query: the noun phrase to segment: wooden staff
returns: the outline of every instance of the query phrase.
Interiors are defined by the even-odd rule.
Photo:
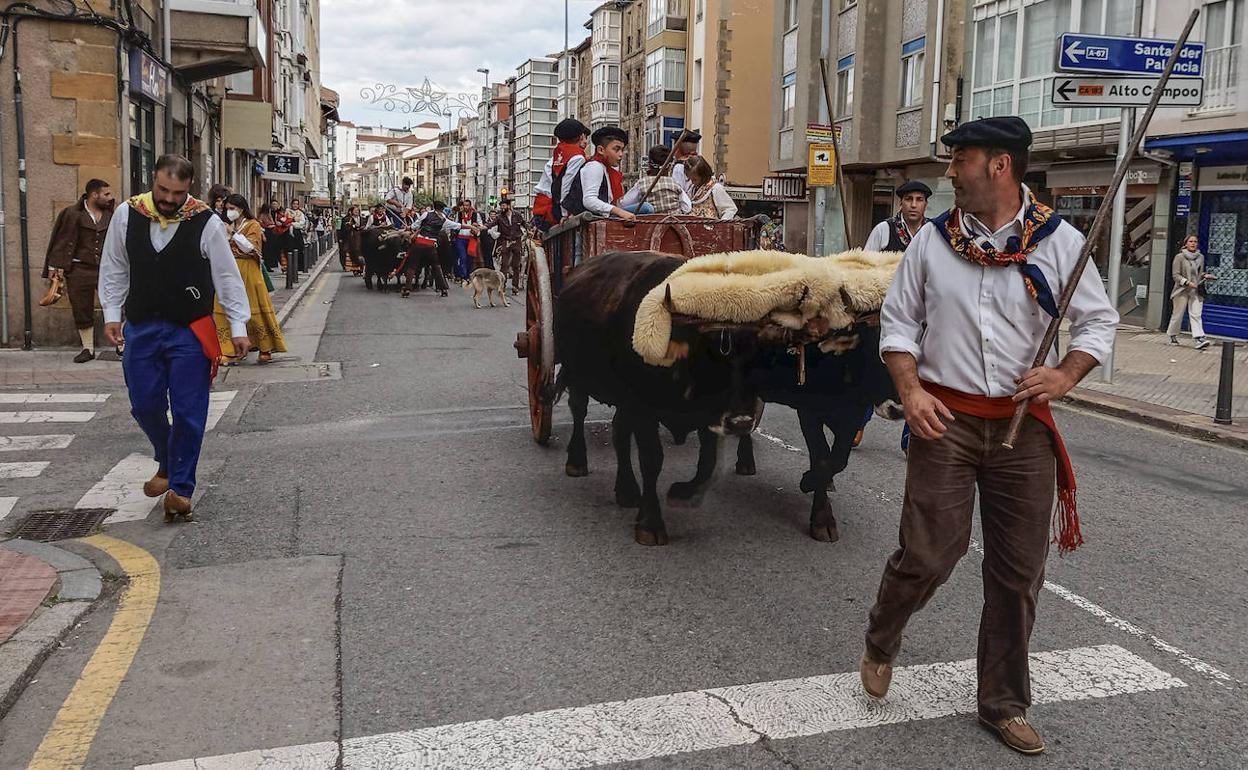
[[[1043,366],[1054,343],[1074,292],[1082,277],[1093,249],[1110,218],[1114,198],[1126,175],[1129,167],[1143,140],[1152,116],[1156,109],[1169,78],[1199,14],[1199,9],[1192,11],[1179,39],[1167,61],[1165,68],[1141,119],[1136,128],[1127,150],[1117,168],[1085,241],[1076,264],[1064,288],[1057,305],[1058,315],[1051,321],[1034,359],[1032,369]],[[1013,449],[1030,403],[1030,397],[1017,404],[1003,447]],[[1108,255],[1112,259],[1120,259],[1122,255]]]
[[[644,204],[665,173],[671,166],[673,162],[675,154],[679,145],[689,133],[686,129],[682,128],[680,133],[674,142],[665,161],[647,190],[642,195],[637,205],[638,209]]]
[[[837,185],[837,196],[840,202],[845,239],[845,249],[853,248],[850,237],[849,217],[847,207],[841,161],[841,154],[837,137],[836,118],[830,88],[830,82],[828,76],[828,67],[826,58],[820,58],[820,65],[824,97],[829,117],[829,123],[832,127],[832,141],[834,152],[834,163]]]

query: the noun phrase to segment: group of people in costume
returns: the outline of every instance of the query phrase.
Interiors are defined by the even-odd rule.
[[[558,143],[536,188],[533,210],[535,227],[542,232],[570,217],[588,211],[600,216],[631,220],[640,214],[681,214],[729,221],[737,216],[738,209],[707,161],[697,153],[702,136],[696,131],[682,131],[671,148],[658,144],[648,150],[644,172],[633,186],[626,191],[620,166],[629,142],[628,133],[616,126],[608,126],[592,131],[576,119],[565,119],[555,127]],[[593,155],[585,152],[591,144]]]
[[[963,124],[941,138],[953,153],[945,175],[953,186],[955,207],[927,221],[929,188],[915,181],[899,188],[899,212],[872,231],[867,248],[905,252],[882,307],[880,353],[903,401],[910,442],[898,549],[888,558],[868,620],[859,670],[862,687],[874,699],[887,697],[906,625],[931,599],[969,548],[977,496],[982,521],[984,601],[978,641],[978,720],[1009,747],[1028,754],[1044,751],[1044,740],[1026,718],[1031,701],[1028,651],[1049,548],[1055,542],[1063,554],[1081,545],[1074,470],[1049,405],[1066,394],[1110,352],[1118,318],[1093,263],[1075,275],[1083,235],[1038,199],[1024,182],[1032,136],[1026,122],[1016,117],[994,117]],[[126,346],[124,365],[133,415],[153,445],[159,470],[143,487],[149,496],[163,495],[166,519],[189,514],[211,383],[223,346],[217,327],[224,324],[234,355],[245,355],[254,344],[257,301],[253,265],[264,246],[242,197],[226,197],[224,219],[188,194],[194,167],[183,157],[168,155],[157,161],[151,190],[110,210],[98,184],[58,224],[58,232],[77,227],[73,248],[60,248],[50,266],[70,276],[93,267],[89,246],[103,239],[97,266],[107,339]],[[584,210],[632,220],[633,191],[645,187],[649,205],[687,213],[709,200],[720,217],[722,203],[698,163],[670,164],[656,152],[639,185],[626,192],[618,168],[628,137],[617,127],[591,133],[576,121],[564,121],[538,204],[539,226],[547,227]],[[437,203],[417,217],[382,206],[365,221],[356,209],[346,216],[351,229],[383,227],[409,229],[417,248],[436,263],[438,245],[497,226],[500,245],[525,236],[520,219],[505,203],[493,218],[478,218],[470,203],[447,216]],[[1032,358],[1057,308],[1056,300],[1071,280],[1075,285],[1067,314],[1071,334],[1063,355],[1051,352],[1042,366],[1032,367]],[[1020,435],[1009,449],[1002,447],[1015,405],[1030,402]],[[403,207],[410,180],[386,200]]]

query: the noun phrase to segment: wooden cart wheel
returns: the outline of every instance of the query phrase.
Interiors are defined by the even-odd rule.
[[[527,359],[527,383],[532,432],[536,443],[546,445],[550,439],[554,396],[554,382],[553,297],[547,260],[543,249],[535,245],[529,262],[526,283],[526,328],[518,335],[516,346],[518,355]]]

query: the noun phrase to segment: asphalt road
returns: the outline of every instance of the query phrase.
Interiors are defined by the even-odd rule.
[[[925,682],[955,704],[903,691],[890,711],[863,711],[835,729],[818,728],[818,705],[777,720],[799,737],[742,740],[716,737],[725,723],[703,706],[658,705],[653,697],[763,682],[760,698],[800,700],[829,686],[821,676],[856,672],[865,620],[884,561],[895,544],[904,469],[897,425],[874,421],[833,496],[841,542],[821,544],[805,536],[809,500],[796,489],[806,460],[793,414],[769,408],[757,446],[757,476],[721,475],[698,509],[666,507],[671,546],[647,549],[632,543],[632,514],[613,505],[607,411],[591,409],[590,476],[574,480],[563,475],[567,412],[560,407],[551,448],[532,443],[525,406],[524,369],[511,347],[524,307],[472,310],[469,294],[456,287],[449,298],[368,294],[358,280],[332,273],[296,317],[329,310],[315,360],[341,363],[341,379],[243,386],[206,446],[197,524],[166,527],[156,518],[108,526],[106,532],[149,549],[163,565],[160,600],[139,652],[94,734],[86,767],[118,768],[226,755],[216,762],[171,767],[335,767],[345,741],[347,767],[422,767],[371,736],[416,731],[416,743],[433,740],[426,728],[537,713],[506,736],[517,747],[549,724],[589,731],[588,744],[610,744],[612,719],[636,748],[588,755],[630,767],[1248,767],[1248,537],[1248,455],[1071,410],[1057,415],[1076,462],[1087,546],[1066,559],[1051,556],[1032,651],[1089,660],[1091,686],[1040,688],[1030,716],[1049,742],[1048,755],[1032,760],[1009,753],[968,717],[969,683],[936,664]],[[26,766],[113,618],[115,596],[86,617],[0,725],[0,768]],[[70,505],[117,460],[143,447],[118,392],[49,472],[16,488],[44,506]],[[907,631],[900,667],[973,660],[980,606],[978,557],[973,551]],[[668,446],[664,483],[692,474],[696,448]],[[556,719],[541,711],[609,704]],[[448,760],[442,767],[486,767],[504,753],[490,761]],[[573,766],[531,757],[512,766]],[[291,755],[319,756],[299,766]],[[239,752],[303,746],[267,754]]]

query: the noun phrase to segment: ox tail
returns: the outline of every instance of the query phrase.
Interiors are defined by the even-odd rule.
[[[565,375],[566,371],[565,366],[560,366],[554,382],[553,391],[553,397],[552,404],[558,404],[567,390],[567,379]]]

